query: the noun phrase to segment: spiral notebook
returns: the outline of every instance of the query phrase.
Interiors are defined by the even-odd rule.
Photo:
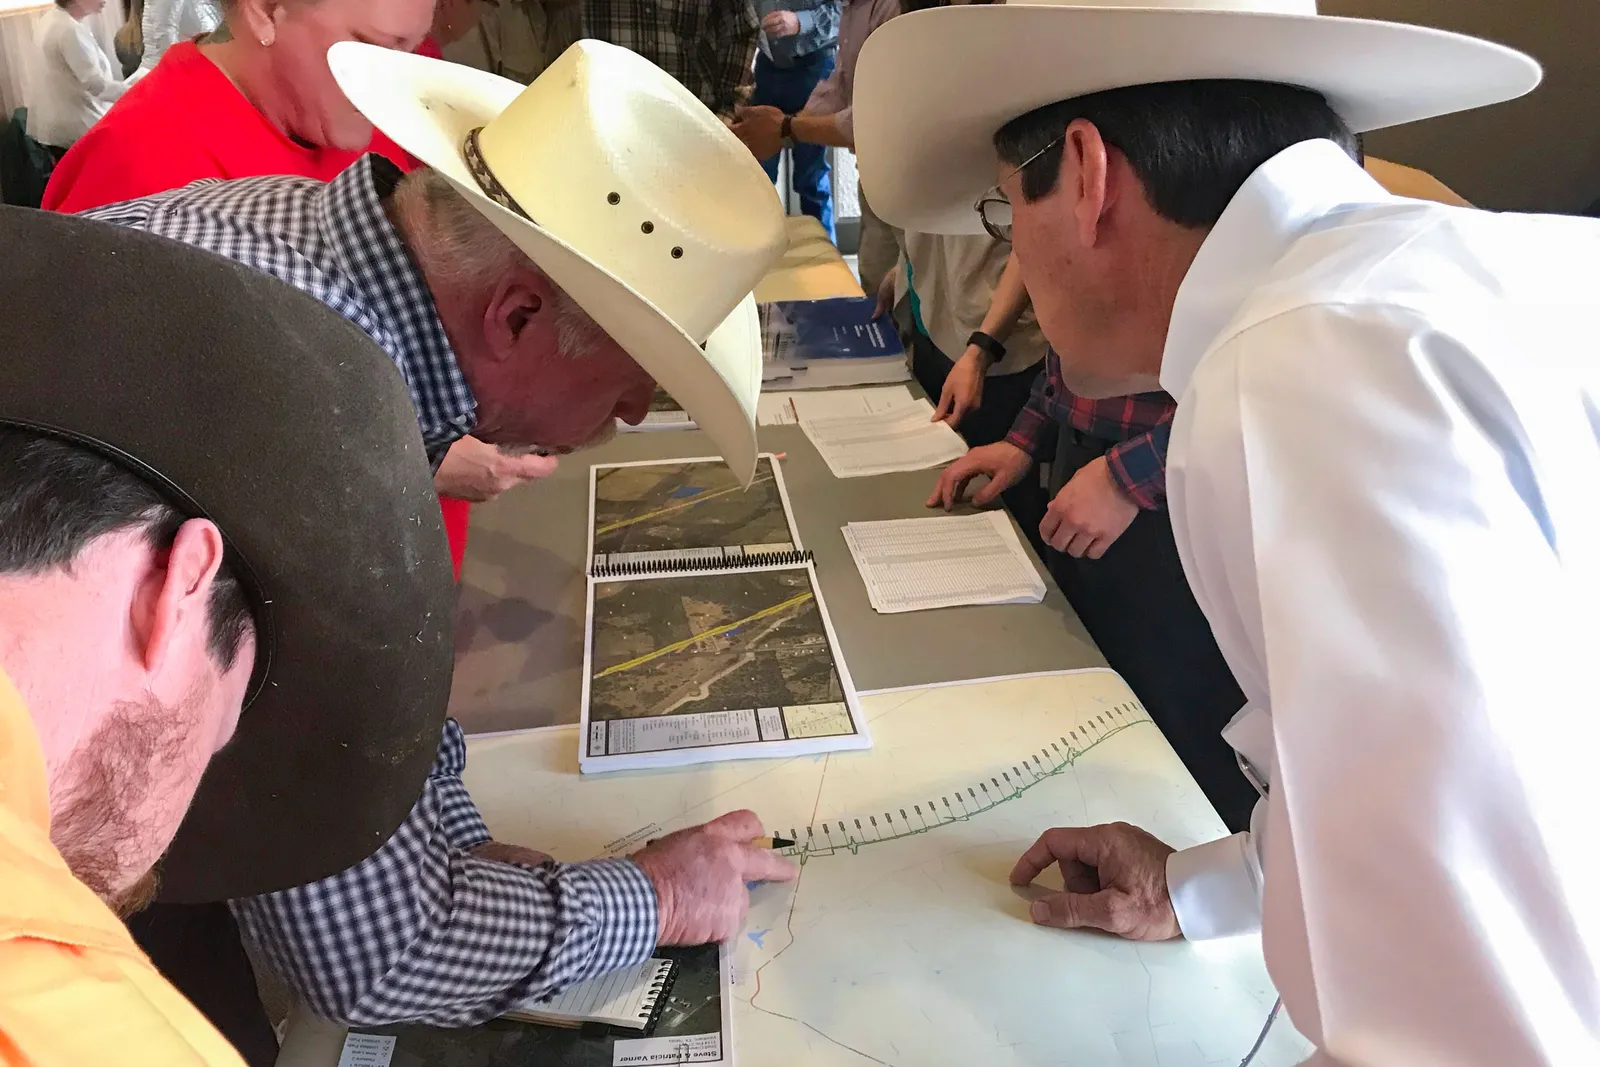
[[[561,1026],[578,1026],[593,1023],[640,1031],[649,1031],[667,1002],[676,972],[676,961],[651,957],[633,968],[624,969],[570,987],[549,1002],[528,1004],[507,1012],[504,1017],[518,1021]]]
[[[800,543],[777,458],[762,454],[750,487],[741,486],[724,463],[715,457],[592,467],[587,617],[580,767],[585,772],[634,769],[753,757],[780,757],[870,746],[870,739],[817,582],[813,557]]]
[[[733,1067],[735,1060],[732,1037],[733,984],[732,955],[727,944],[688,947],[657,947],[653,958],[638,966],[570,988],[547,1004],[531,1005],[475,1026],[443,1028],[400,1024],[354,1029],[346,1036],[339,1067],[503,1067],[526,1064],[541,1067],[614,1067],[618,1065],[696,1065],[700,1067]]]

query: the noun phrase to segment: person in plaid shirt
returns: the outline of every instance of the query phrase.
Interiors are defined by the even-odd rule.
[[[630,49],[655,63],[686,87],[712,111],[730,121],[751,91],[760,24],[749,0],[584,0],[583,19],[585,36]]]
[[[1128,681],[1231,830],[1246,826],[1257,795],[1220,731],[1245,702],[1183,575],[1166,509],[1166,452],[1176,402],[1164,391],[1094,400],[1076,395],[1065,383],[1058,354],[1051,348],[1028,401],[1003,441],[974,449],[945,469],[927,504],[951,508],[964,497],[968,484],[980,474],[989,479],[971,498],[980,507],[996,501],[1001,492],[1023,481],[1041,461],[1051,463],[1051,499],[1039,529],[1050,570],[1109,663]]]
[[[1162,391],[1092,401],[1074,394],[1064,385],[1058,354],[1051,348],[1046,356],[1046,373],[1036,379],[1029,400],[1003,442],[970,450],[966,456],[946,468],[927,504],[949,508],[962,499],[969,482],[980,473],[990,480],[973,495],[972,503],[984,507],[1025,477],[1037,463],[1054,457],[1063,429],[1069,441],[1091,450],[1096,442],[1108,447],[1081,465],[1054,496],[1039,531],[1047,546],[1070,557],[1099,560],[1142,511],[1159,511],[1165,506],[1165,457],[1175,401]]]

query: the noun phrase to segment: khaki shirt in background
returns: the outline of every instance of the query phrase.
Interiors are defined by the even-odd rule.
[[[1459,207],[1472,207],[1470,203],[1430,174],[1420,170],[1368,156],[1364,164],[1366,171],[1392,195],[1415,199],[1428,200]]]
[[[967,349],[967,338],[982,325],[1011,248],[987,235],[940,235],[894,231],[901,250],[901,262],[896,264],[896,293],[902,300],[907,293],[905,264],[909,262],[922,324],[937,348],[954,362]],[[1030,308],[1026,307],[1006,342],[1006,357],[988,369],[988,376],[1015,374],[1038,364],[1045,358],[1046,342]]]
[[[530,83],[571,45],[583,36],[581,0],[481,0],[482,12],[478,29],[442,49],[446,59],[492,73],[525,84]]]

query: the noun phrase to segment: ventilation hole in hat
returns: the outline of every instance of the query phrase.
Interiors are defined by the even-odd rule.
[[[641,230],[644,234],[653,234],[654,226],[652,222],[647,221],[642,223]]]
[[[671,254],[674,259],[679,259],[683,257],[684,252],[681,247],[672,247]]]
[[[621,198],[619,193],[613,191],[609,193],[607,197],[608,203],[614,206],[620,203]]]

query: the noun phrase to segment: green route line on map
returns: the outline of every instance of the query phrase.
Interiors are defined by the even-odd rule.
[[[1117,734],[1140,725],[1154,725],[1137,701],[1128,701],[1096,714],[1083,726],[1049,744],[1005,770],[998,771],[975,784],[926,801],[897,806],[893,810],[825,821],[800,830],[791,828],[787,835],[798,843],[795,847],[783,850],[783,854],[803,864],[810,859],[848,852],[853,855],[868,846],[934,832],[942,827],[963,823],[1020,797],[1033,788],[1065,772],[1082,757]]]

